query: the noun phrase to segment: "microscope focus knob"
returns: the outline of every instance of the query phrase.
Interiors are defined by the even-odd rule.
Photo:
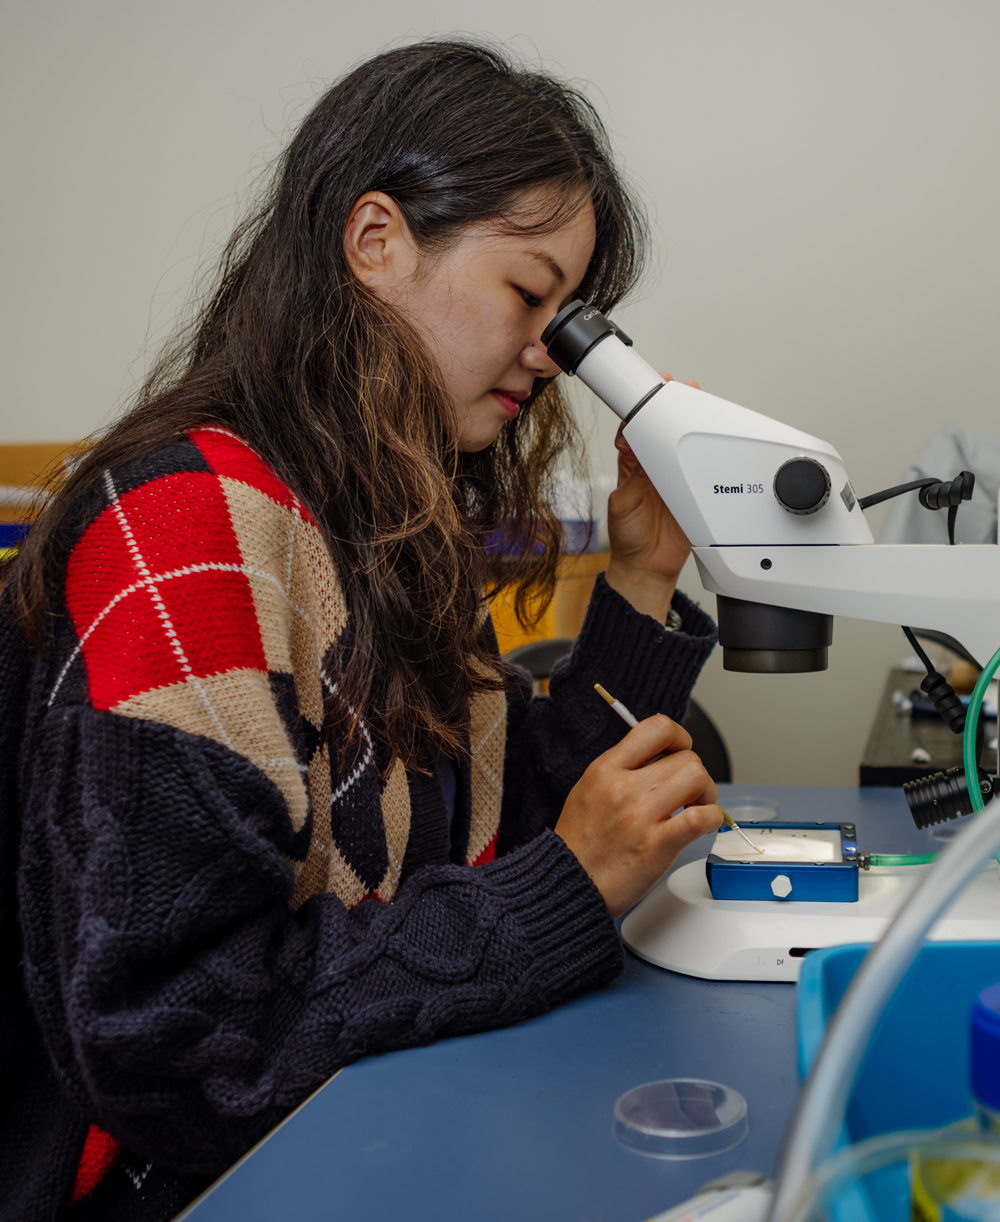
[[[785,462],[776,472],[773,486],[776,499],[789,512],[798,515],[806,515],[816,512],[826,504],[831,492],[831,481],[827,469],[819,461],[806,457],[799,457]]]

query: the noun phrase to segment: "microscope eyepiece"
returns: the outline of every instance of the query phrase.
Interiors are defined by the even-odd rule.
[[[631,346],[633,342],[594,306],[588,306],[580,300],[575,300],[562,309],[543,331],[541,341],[547,348],[549,357],[567,374],[573,375],[588,353],[602,340],[611,335],[615,335],[627,346]]]
[[[575,375],[627,423],[637,411],[665,385],[664,379],[644,361],[632,347],[632,341],[595,306],[575,299],[561,310],[543,332],[541,338],[550,358],[568,375]]]
[[[542,332],[541,339],[542,344],[548,347],[552,340],[571,318],[585,308],[585,303],[578,299],[574,299],[557,314]]]

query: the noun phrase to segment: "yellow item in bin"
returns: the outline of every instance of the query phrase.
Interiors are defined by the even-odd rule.
[[[911,1222],[949,1222],[954,1219],[967,1219],[971,1222],[1000,1222],[1000,1167],[997,1163],[960,1158],[939,1159],[910,1157]],[[980,1119],[970,1117],[950,1126],[940,1134],[941,1138],[980,1142],[988,1135],[1000,1141],[1000,1130],[983,1128]]]
[[[910,1158],[910,1186],[911,1222],[949,1222],[953,1219],[967,1219],[971,1222],[1000,1222],[1000,1164],[988,1157],[921,1158],[915,1155]],[[939,1134],[942,1140],[991,1147],[1000,1144],[1000,983],[981,990],[970,1013],[971,1080],[974,1114],[948,1127]]]

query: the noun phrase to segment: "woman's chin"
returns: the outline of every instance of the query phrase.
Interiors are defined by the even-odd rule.
[[[498,427],[491,429],[480,428],[460,437],[458,448],[460,452],[471,453],[480,452],[486,449],[495,442],[505,422],[502,422]]]

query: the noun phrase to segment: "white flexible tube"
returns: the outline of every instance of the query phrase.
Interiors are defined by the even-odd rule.
[[[927,932],[956,896],[1000,849],[1000,799],[957,835],[907,901],[876,946],[867,955],[838,1008],[793,1117],[782,1157],[770,1222],[792,1222],[809,1192],[815,1163],[830,1151],[843,1120],[856,1074],[880,1014],[918,952]]]

